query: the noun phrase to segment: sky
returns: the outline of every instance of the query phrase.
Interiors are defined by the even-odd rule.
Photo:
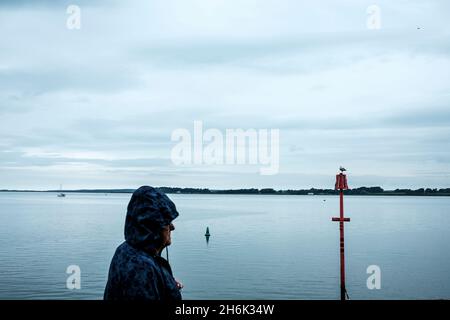
[[[347,0],[342,1],[246,0],[38,1],[0,1],[0,189],[58,189],[99,188],[135,188],[141,185],[216,188],[333,188],[335,175],[341,165],[347,167],[350,187],[380,186],[386,189],[431,187],[450,188],[450,1],[388,0],[383,1]],[[182,128],[194,133],[194,121],[201,121],[204,129],[216,129],[224,134],[227,129],[279,130],[279,169],[275,175],[261,175],[261,164],[219,165],[193,164],[177,165],[172,161],[171,152],[176,144],[171,138],[173,131]],[[66,9],[75,4],[80,10],[80,28],[67,28],[73,12]],[[371,4],[377,7],[377,29],[367,22],[374,18]]]

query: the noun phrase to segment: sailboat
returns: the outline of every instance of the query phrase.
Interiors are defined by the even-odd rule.
[[[57,197],[65,197],[66,196],[62,191],[62,185],[60,185],[60,193],[57,194]]]

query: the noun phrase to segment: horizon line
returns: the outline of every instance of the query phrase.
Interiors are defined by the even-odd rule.
[[[222,189],[218,188],[198,187],[177,187],[159,186],[153,188],[158,189],[175,189],[184,190],[207,191],[205,190],[214,191],[248,191],[252,190],[263,191],[273,191],[277,192],[288,191],[310,191],[315,190],[319,191],[323,190],[330,191],[337,191],[333,188],[319,188],[315,187],[294,189],[296,188],[278,189],[270,187],[258,188],[254,187],[244,188],[226,188]],[[135,188],[88,188],[66,189],[48,189],[44,190],[28,189],[0,189],[0,192],[101,192],[112,191],[128,193],[133,192],[140,187]],[[395,190],[408,191],[431,190],[433,191],[450,190],[450,187],[445,188],[441,187],[424,187],[416,189],[408,188],[402,188],[398,187],[394,189],[385,189],[380,186],[359,186],[361,187],[348,188],[348,190],[368,189],[373,188],[379,188],[383,191],[397,191]]]

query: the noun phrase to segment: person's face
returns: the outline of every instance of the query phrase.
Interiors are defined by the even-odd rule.
[[[169,246],[171,243],[171,230],[172,232],[175,228],[173,224],[171,222],[170,224],[164,227],[162,231],[162,237],[163,247]]]

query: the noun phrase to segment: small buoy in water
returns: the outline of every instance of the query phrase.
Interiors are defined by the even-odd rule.
[[[209,227],[207,227],[206,230],[205,236],[208,237],[210,236]]]

